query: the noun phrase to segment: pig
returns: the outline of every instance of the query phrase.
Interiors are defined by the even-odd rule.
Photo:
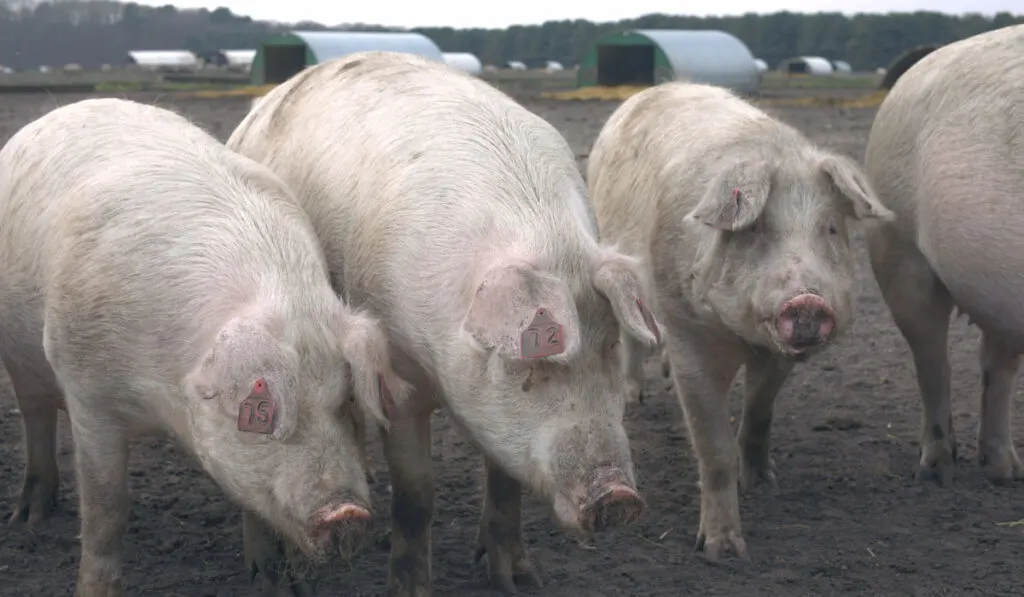
[[[272,531],[314,561],[323,560],[352,538],[370,517],[369,492],[355,439],[357,413],[385,423],[387,408],[409,390],[392,370],[386,334],[374,316],[349,308],[332,288],[325,258],[311,223],[283,182],[264,167],[233,152],[181,116],[164,109],[120,99],[88,99],[53,110],[18,131],[0,151],[0,352],[23,417],[27,457],[25,484],[12,520],[33,524],[49,515],[58,490],[55,437],[58,410],[66,410],[71,424],[81,519],[81,556],[76,596],[107,597],[123,594],[122,541],[129,517],[128,440],[145,433],[167,434],[179,441],[234,502],[259,518],[246,528],[253,550]]]
[[[695,549],[714,562],[730,551],[744,559],[750,559],[740,525],[738,484],[746,491],[762,483],[771,490],[778,485],[768,443],[774,400],[796,363],[822,350],[851,325],[854,266],[848,239],[848,220],[892,218],[892,212],[880,202],[854,160],[816,147],[805,136],[722,87],[671,81],[640,92],[623,103],[609,118],[594,144],[588,164],[588,183],[602,237],[640,260],[645,284],[654,290],[654,311],[666,329],[664,371],[671,374],[699,464],[701,511]],[[729,389],[740,367],[745,365],[746,395],[736,440],[732,440],[727,401]],[[622,360],[636,372],[649,352],[633,351]],[[624,352],[636,348],[623,341]]]
[[[1024,26],[1016,25],[981,34],[942,47],[918,62],[901,77],[881,105],[871,130],[864,166],[878,194],[898,216],[893,222],[878,222],[865,229],[872,270],[893,319],[912,352],[923,408],[920,431],[918,478],[951,484],[956,450],[951,408],[947,329],[954,306],[981,330],[980,365],[982,376],[981,412],[977,446],[978,459],[989,480],[998,484],[1024,477],[1024,468],[1012,441],[1011,402],[1024,344],[1024,280],[1024,241],[1019,234],[1024,222],[1020,201],[1024,182],[1024,87]]]
[[[566,140],[550,125],[486,83],[439,63],[396,52],[361,52],[310,67],[267,94],[229,137],[227,146],[272,168],[295,192],[318,230],[335,281],[351,304],[375,314],[388,329],[396,371],[414,387],[409,398],[394,414],[383,442],[392,488],[392,520],[388,587],[391,596],[431,596],[430,532],[435,490],[431,467],[430,412],[444,407],[459,428],[483,452],[486,476],[476,558],[486,557],[491,581],[501,590],[514,592],[517,580],[541,585],[523,541],[521,526],[521,488],[528,487],[552,506],[556,520],[583,541],[608,526],[635,521],[644,510],[623,422],[626,395],[617,346],[621,334],[647,349],[660,345],[660,332],[634,259],[600,242],[582,176]]]

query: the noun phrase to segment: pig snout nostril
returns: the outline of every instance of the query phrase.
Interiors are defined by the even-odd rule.
[[[637,521],[647,508],[644,501],[634,489],[622,483],[612,482],[591,491],[589,496],[581,508],[581,526],[588,531],[598,532],[609,528],[628,525]]]
[[[820,296],[813,294],[802,294],[788,301],[784,304],[777,320],[777,329],[783,341],[792,348],[799,349],[815,346],[826,342],[832,334],[835,324],[833,312],[826,301]]]
[[[316,538],[321,549],[328,550],[340,549],[344,552],[352,551],[353,546],[359,543],[367,532],[372,521],[372,515],[366,507],[351,503],[343,503],[325,507],[318,511],[313,520],[313,525]]]
[[[632,485],[623,471],[616,467],[601,467],[596,473],[580,508],[580,522],[583,529],[594,532],[617,526],[623,526],[633,523],[642,515],[646,508],[646,504]]]

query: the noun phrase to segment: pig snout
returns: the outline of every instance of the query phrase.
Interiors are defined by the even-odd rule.
[[[320,551],[326,553],[341,551],[343,555],[352,553],[367,533],[372,520],[372,515],[366,507],[348,501],[340,501],[320,509],[312,518],[311,523],[314,538]]]
[[[780,338],[793,354],[800,354],[806,349],[824,344],[831,336],[835,326],[834,312],[822,296],[812,293],[802,293],[784,303],[776,319],[776,327]]]
[[[581,528],[590,532],[598,532],[611,527],[629,525],[639,519],[646,509],[646,504],[631,484],[622,470],[614,467],[606,467],[598,470],[591,484],[586,490],[585,498],[579,508],[580,524]]]

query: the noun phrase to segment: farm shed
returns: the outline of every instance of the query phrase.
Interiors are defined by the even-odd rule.
[[[822,57],[806,56],[800,56],[784,60],[778,67],[779,71],[790,74],[804,74],[820,76],[833,74],[834,70],[833,64],[828,60]]]
[[[527,66],[523,61],[513,60],[506,63],[507,68],[514,70],[527,70]]]
[[[444,62],[441,50],[432,40],[418,33],[392,32],[293,31],[265,39],[258,50],[253,62],[251,79],[253,84],[257,85],[282,83],[309,66],[361,51],[386,51],[410,53],[439,62]]]
[[[733,35],[717,30],[632,30],[609,35],[599,39],[584,57],[579,67],[577,78],[579,87],[632,85],[647,86],[680,79],[726,87],[744,93],[756,92],[759,87],[760,77],[752,54],[744,43]]]
[[[763,74],[769,70],[767,63],[763,60],[759,58],[754,58],[755,65],[759,73]]]
[[[832,61],[832,65],[835,72],[838,73],[848,74],[852,73],[852,66],[848,62],[841,60]]]
[[[168,50],[164,51],[142,50],[128,51],[127,64],[146,70],[196,70],[199,65],[199,60],[195,53],[185,50]]]
[[[232,50],[219,50],[218,54],[223,60],[222,65],[232,70],[248,70],[254,62],[257,51],[253,49],[236,49]]]
[[[922,45],[910,49],[899,56],[891,63],[887,69],[880,85],[882,89],[890,90],[899,78],[916,63],[929,54],[940,47],[940,45]]]
[[[474,75],[480,75],[483,69],[481,62],[477,56],[471,53],[458,52],[460,53],[443,53],[443,59],[446,64],[455,69]]]

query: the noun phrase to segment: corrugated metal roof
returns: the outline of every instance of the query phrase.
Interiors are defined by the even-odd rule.
[[[175,50],[161,51],[144,50],[140,51],[129,51],[128,54],[132,61],[141,66],[168,66],[191,67],[198,65],[198,59],[196,55],[189,51],[185,50]]]
[[[636,34],[643,35],[659,46],[665,54],[677,77],[692,81],[712,84],[745,92],[756,92],[759,87],[760,75],[754,62],[754,56],[740,39],[726,32],[717,30],[635,30]]]
[[[237,50],[221,50],[219,51],[224,57],[228,65],[237,66],[251,65],[256,57],[257,50],[253,49],[251,50],[247,49]]]
[[[482,72],[482,64],[478,57],[472,53],[458,52],[456,53],[443,53],[443,59],[445,63],[454,68],[470,74],[477,75]]]
[[[417,33],[397,32],[348,32],[326,31],[292,31],[291,33],[303,41],[310,49],[318,62],[322,62],[361,51],[388,51],[409,53],[440,62],[444,61],[440,48],[426,36]]]

